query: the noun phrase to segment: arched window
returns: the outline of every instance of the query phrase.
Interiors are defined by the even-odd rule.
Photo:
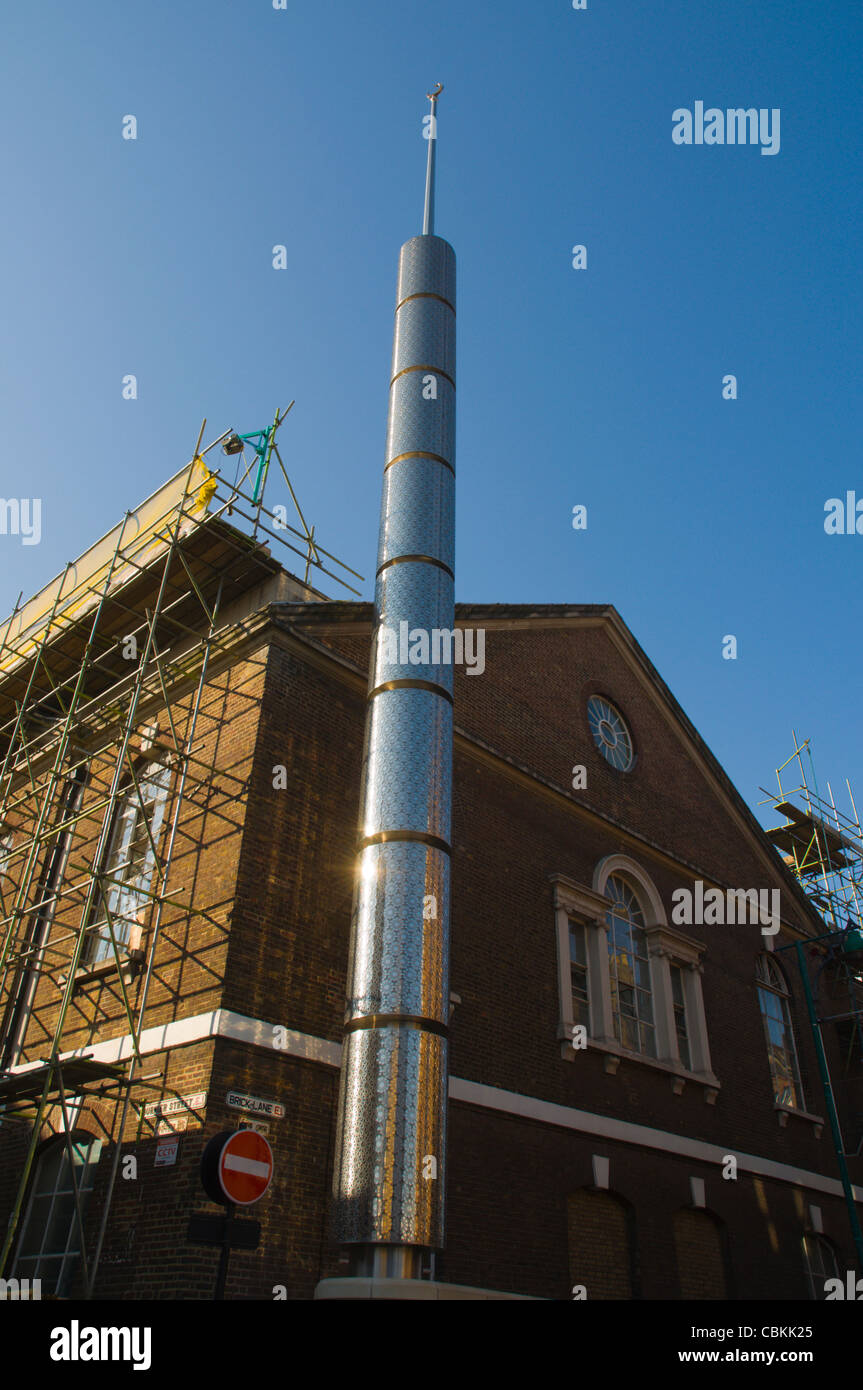
[[[15,1278],[41,1279],[41,1296],[67,1294],[81,1251],[81,1238],[76,1209],[76,1188],[82,1220],[93,1185],[102,1142],[87,1133],[80,1132],[71,1136],[71,1162],[65,1137],[51,1141],[38,1158],[31,1183],[30,1194],[12,1273]]]
[[[105,891],[95,902],[86,960],[93,965],[113,955],[109,925],[110,918],[118,948],[127,945],[134,927],[140,924],[147,907],[156,863],[156,852],[164,816],[171,773],[169,767],[154,762],[140,771],[125,789],[118,805],[103,867]]]
[[[794,1040],[789,1003],[790,990],[779,965],[769,954],[764,953],[759,956],[757,964],[758,993],[764,1028],[776,1104],[801,1109],[805,1108],[796,1047]]]
[[[825,1283],[827,1279],[840,1277],[835,1251],[829,1241],[820,1234],[810,1233],[803,1237],[803,1252],[811,1298],[815,1300],[825,1300]]]
[[[675,1095],[692,1080],[707,1086],[705,1099],[712,1104],[720,1085],[712,1070],[701,986],[701,958],[706,946],[668,924],[662,897],[647,871],[637,861],[621,853],[607,855],[595,865],[591,888],[561,874],[553,874],[561,1016],[558,1026],[562,1057],[572,1062],[585,1045],[605,1053],[604,1071],[614,1075],[622,1058],[673,1070]]]
[[[635,893],[626,880],[613,873],[606,882],[605,895],[611,902],[608,917],[608,940],[611,998],[615,1035],[623,1047],[656,1058],[656,1040],[648,949],[644,915]]]

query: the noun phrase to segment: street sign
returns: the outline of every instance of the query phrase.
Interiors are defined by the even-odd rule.
[[[196,1110],[205,1108],[207,1097],[207,1092],[198,1092],[186,1096],[167,1098],[158,1101],[148,1102],[144,1108],[144,1119],[151,1119],[155,1117],[166,1117],[172,1115],[188,1115],[189,1110]]]
[[[211,1218],[201,1214],[193,1214],[186,1239],[194,1243],[219,1244],[221,1249],[214,1296],[215,1301],[224,1298],[230,1250],[234,1248],[256,1249],[260,1235],[259,1222],[234,1222],[236,1206],[249,1206],[264,1195],[272,1179],[274,1164],[272,1151],[266,1138],[251,1129],[222,1130],[211,1138],[204,1150],[201,1160],[201,1181],[210,1199],[226,1208],[222,1218]]]
[[[237,1129],[250,1129],[257,1133],[265,1136],[269,1133],[270,1125],[264,1122],[245,1118],[241,1118],[238,1122]]]
[[[226,1104],[232,1108],[247,1111],[265,1118],[285,1118],[285,1107],[278,1102],[272,1101],[245,1093],[229,1091],[226,1096]]]
[[[223,1205],[251,1205],[264,1195],[272,1179],[274,1163],[272,1151],[266,1138],[250,1129],[222,1131],[210,1140],[203,1153],[201,1163],[201,1176],[204,1187],[211,1199]]]
[[[159,1120],[157,1125],[156,1132],[157,1137],[162,1136],[166,1136],[186,1131],[187,1127],[187,1116],[175,1116],[166,1120]]]

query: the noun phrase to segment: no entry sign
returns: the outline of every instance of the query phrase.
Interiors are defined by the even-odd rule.
[[[251,1205],[264,1195],[272,1179],[274,1164],[272,1151],[268,1142],[260,1133],[250,1130],[222,1131],[210,1140],[203,1153],[201,1163],[201,1176],[204,1187],[211,1199],[221,1204]]]

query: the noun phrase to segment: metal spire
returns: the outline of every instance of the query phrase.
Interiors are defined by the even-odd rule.
[[[436,138],[436,107],[439,96],[443,89],[443,84],[437,83],[433,92],[426,94],[431,106],[426,136],[428,143],[428,153],[426,177],[423,228],[423,235],[434,235],[435,152]]]
[[[454,558],[456,267],[453,247],[433,233],[435,107],[441,84],[429,95],[432,116],[425,121],[429,150],[423,234],[411,237],[400,249],[363,763],[355,896],[351,931],[334,1174],[335,1230],[338,1240],[351,1248],[352,1278],[420,1279],[425,1255],[445,1245],[446,1136],[448,1081],[449,970],[454,663],[455,659]],[[406,651],[402,635],[419,632],[427,637],[426,652]]]

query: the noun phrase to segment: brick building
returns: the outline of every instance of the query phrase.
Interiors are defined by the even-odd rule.
[[[263,1223],[259,1249],[232,1253],[226,1297],[305,1299],[371,1291],[347,1273],[331,1231],[331,1188],[372,623],[370,603],[327,600],[275,560],[260,531],[249,537],[189,471],[179,497],[165,495],[155,520],[48,587],[34,611],[12,615],[0,657],[3,746],[0,1229],[12,1218],[3,1275],[42,1280],[42,1293],[110,1299],[209,1299],[219,1252],[186,1241],[190,1213],[217,1211],[200,1189],[199,1156],[210,1135],[247,1123],[263,1126],[275,1157],[275,1181],[252,1214]],[[485,632],[485,669],[455,668],[451,995],[446,1248],[428,1263],[429,1293],[569,1299],[576,1285],[590,1298],[809,1298],[821,1275],[854,1267],[853,1246],[798,971],[785,944],[822,933],[823,923],[613,607],[458,606],[457,626]],[[679,891],[778,890],[780,931],[753,924],[679,924]],[[836,1088],[849,1134],[860,1098]],[[838,1065],[834,1032],[824,1028],[828,1062]],[[849,1159],[852,1181],[863,1183],[861,1160]]]

